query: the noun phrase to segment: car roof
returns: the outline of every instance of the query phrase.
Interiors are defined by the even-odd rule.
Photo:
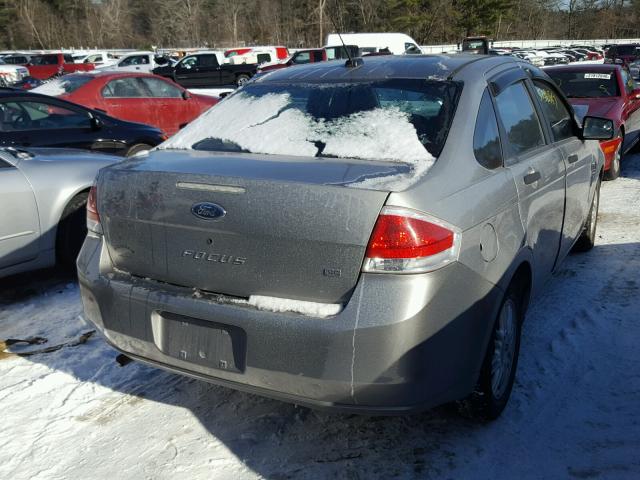
[[[512,57],[465,54],[448,55],[391,55],[364,57],[361,65],[354,68],[346,67],[346,59],[300,65],[290,69],[274,70],[256,80],[256,82],[279,82],[283,81],[306,82],[328,82],[344,80],[358,80],[398,78],[424,78],[436,80],[450,80],[462,69],[470,64],[483,61],[492,66],[509,63],[517,63]]]

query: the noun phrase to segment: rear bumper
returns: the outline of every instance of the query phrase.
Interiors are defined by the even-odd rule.
[[[311,407],[362,413],[393,414],[417,411],[463,397],[469,393],[477,380],[489,333],[501,296],[499,289],[457,262],[431,274],[401,276],[362,274],[350,300],[341,313],[331,318],[316,318],[290,313],[276,313],[258,310],[250,306],[222,303],[214,296],[194,295],[193,290],[137,277],[114,271],[101,238],[89,234],[78,259],[78,270],[85,315],[115,348],[136,359],[170,370],[236,389]],[[190,337],[181,344],[177,355],[167,350],[169,327],[165,324],[178,315],[186,328],[223,329],[229,330],[234,352],[223,360],[198,358],[201,342]],[[218,344],[218,354],[225,349]]]

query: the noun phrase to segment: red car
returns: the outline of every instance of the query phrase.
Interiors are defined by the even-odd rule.
[[[590,64],[588,65],[570,65],[545,68],[544,71],[554,80],[577,111],[583,106],[587,107],[589,115],[605,117],[613,120],[618,135],[612,140],[601,142],[601,147],[605,155],[605,178],[614,179],[619,176],[621,155],[632,149],[638,140],[640,132],[640,92],[628,71],[620,65],[610,64]]]
[[[36,88],[34,92],[56,96],[90,108],[102,111],[113,117],[154,126],[160,129],[167,135],[172,135],[220,100],[215,97],[193,94],[170,80],[151,74],[131,72],[121,72],[105,71],[97,73],[66,75]]]
[[[40,80],[44,80],[68,73],[93,70],[95,67],[92,63],[80,64],[75,64],[73,58],[70,54],[56,53],[37,55],[31,57],[27,66],[30,76]]]

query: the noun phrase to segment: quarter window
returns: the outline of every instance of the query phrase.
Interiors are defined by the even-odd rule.
[[[519,82],[508,87],[496,97],[496,103],[498,114],[503,124],[506,134],[510,149],[510,153],[515,156],[523,154],[545,144],[544,138],[538,117],[535,111],[530,97],[523,83]]]
[[[503,163],[498,127],[494,109],[491,100],[489,92],[485,90],[485,92],[482,98],[476,121],[473,144],[475,157],[480,164],[486,168],[493,169],[500,167]]]
[[[571,114],[564,104],[562,100],[552,88],[543,82],[534,81],[535,90],[545,115],[549,122],[555,142],[574,136]]]

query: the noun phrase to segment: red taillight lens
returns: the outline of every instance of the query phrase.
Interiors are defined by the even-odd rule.
[[[457,259],[460,240],[459,231],[454,227],[420,212],[398,207],[385,207],[378,218],[368,245],[363,270],[370,272],[418,273],[437,269]]]
[[[381,258],[413,258],[433,255],[452,247],[453,243],[454,232],[435,224],[414,218],[392,215],[383,215],[378,218],[365,255],[370,258],[376,257]]]
[[[102,233],[100,226],[100,218],[97,207],[97,188],[95,184],[90,188],[86,209],[87,215],[87,226],[88,230],[98,233]]]

